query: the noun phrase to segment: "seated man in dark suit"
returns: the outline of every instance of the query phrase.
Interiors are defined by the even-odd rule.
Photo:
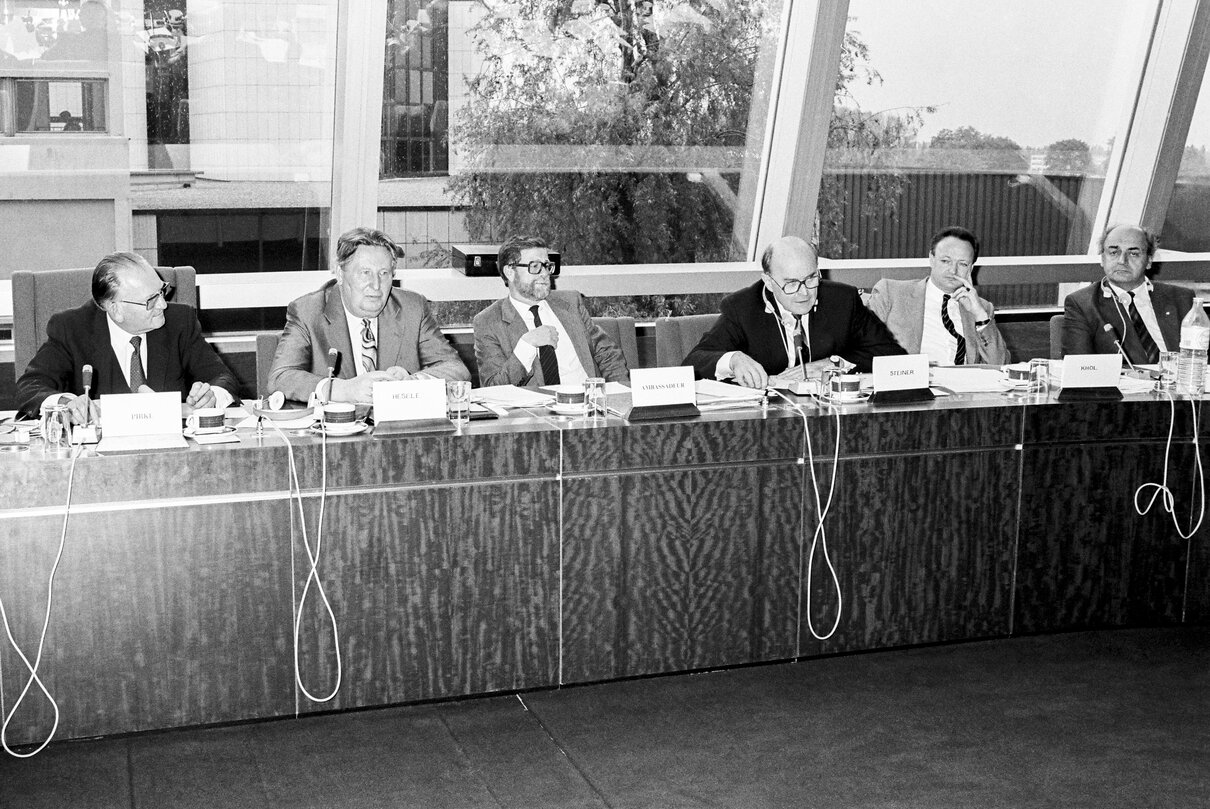
[[[510,294],[478,314],[474,320],[475,349],[481,384],[485,386],[502,384],[533,387],[560,383],[579,384],[587,377],[600,377],[608,381],[627,382],[629,374],[622,352],[592,320],[578,291],[553,291],[551,274],[555,266],[549,260],[548,246],[540,238],[520,237],[508,240],[498,251],[498,269]]]
[[[730,295],[721,301],[719,318],[683,362],[694,366],[696,378],[733,380],[746,387],[763,388],[774,374],[787,379],[801,379],[837,364],[831,359],[834,355],[863,373],[870,371],[873,356],[906,354],[882,322],[866,309],[854,287],[819,279],[817,247],[798,237],[786,236],[772,243],[762,255],[762,278],[751,286]]]
[[[82,367],[87,364],[94,368],[91,396],[135,392],[144,389],[164,392],[178,390],[190,407],[228,407],[238,394],[238,382],[203,337],[193,308],[165,302],[170,289],[141,255],[123,252],[105,256],[95,268],[92,281],[92,300],[80,307],[53,315],[47,326],[47,340],[40,348],[17,383],[17,397],[21,414],[35,417],[44,404],[66,403],[74,423],[83,423],[87,409],[98,416],[97,404],[83,397]]]
[[[286,324],[267,381],[268,389],[281,392],[289,399],[306,402],[314,392],[329,401],[370,403],[374,382],[415,378],[424,379],[469,380],[471,375],[437,325],[424,296],[392,286],[399,248],[386,234],[370,228],[354,228],[338,238],[336,279],[288,304]],[[342,356],[337,375],[327,391],[328,351],[335,347]]]
[[[880,279],[873,288],[867,307],[887,325],[898,342],[909,352],[926,354],[939,365],[990,364],[1000,365],[1009,361],[1009,352],[995,322],[993,305],[978,295],[971,284],[971,275],[979,256],[979,241],[973,233],[961,227],[950,226],[933,235],[929,253],[930,274],[928,278],[913,280]]]
[[[1062,344],[1062,354],[1118,353],[1120,344],[1130,362],[1136,364],[1157,363],[1160,351],[1179,349],[1181,322],[1192,306],[1193,292],[1187,289],[1149,280],[1145,274],[1150,269],[1157,246],[1157,238],[1145,229],[1132,225],[1110,225],[1102,236],[1100,250],[1103,278],[1068,295],[1065,301]]]

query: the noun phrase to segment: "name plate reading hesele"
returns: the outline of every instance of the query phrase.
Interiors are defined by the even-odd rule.
[[[445,381],[440,379],[422,379],[380,382],[375,383],[373,389],[374,420],[378,423],[384,422],[446,419],[446,390]]]
[[[635,408],[682,404],[696,405],[696,391],[693,368],[688,366],[659,368],[637,369],[631,370],[631,387],[632,403]]]
[[[1121,355],[1116,354],[1074,354],[1063,357],[1062,388],[1109,388],[1117,386],[1122,367]]]
[[[180,392],[168,392],[119,394],[110,394],[102,397],[101,422],[103,434],[108,437],[119,437],[174,433],[179,434],[182,428],[182,409]]]
[[[929,383],[928,356],[923,353],[903,356],[874,356],[872,364],[874,391],[890,391],[928,389]]]

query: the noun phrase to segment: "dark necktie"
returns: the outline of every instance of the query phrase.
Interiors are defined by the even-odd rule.
[[[804,362],[806,355],[804,334],[801,316],[795,315],[794,320],[795,322],[793,336],[793,344],[795,355],[792,365],[797,365]]]
[[[361,333],[362,347],[362,361],[363,371],[368,373],[377,370],[377,350],[375,337],[370,320],[363,318],[363,328]]]
[[[559,384],[560,377],[555,348],[550,345],[539,346],[539,360],[545,385]],[[535,328],[543,325],[540,319],[538,305],[534,305],[529,308],[534,320]]]
[[[1144,356],[1143,361],[1149,364],[1157,363],[1159,359],[1159,349],[1142,319],[1140,314],[1135,304],[1135,297],[1133,292],[1129,292],[1130,300],[1128,311],[1131,323],[1138,339]]]
[[[129,362],[129,383],[131,391],[137,393],[146,382],[140,351],[142,336],[131,336],[130,342],[133,348]]]
[[[951,336],[956,337],[956,346],[954,358],[954,365],[964,365],[966,356],[966,346],[964,337],[957,331],[948,311],[948,304],[951,298],[950,294],[944,294],[941,304],[941,318],[943,325]]]

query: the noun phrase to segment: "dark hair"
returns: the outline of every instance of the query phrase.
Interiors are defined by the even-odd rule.
[[[773,259],[774,249],[777,244],[784,240],[785,236],[770,243],[763,252],[760,261],[763,273],[771,273],[771,264]],[[817,242],[808,240],[804,240],[818,261],[819,258],[819,246]]]
[[[92,297],[97,306],[102,307],[116,296],[120,281],[118,270],[124,267],[131,267],[137,269],[145,267],[151,269],[150,264],[141,256],[132,252],[117,252],[104,256],[95,267],[92,279]]]
[[[508,285],[507,277],[504,272],[504,268],[519,261],[522,252],[527,249],[538,248],[549,250],[549,246],[543,239],[533,236],[517,236],[509,239],[500,246],[497,256],[497,269],[506,286]]]
[[[342,234],[338,239],[336,252],[337,262],[340,268],[344,267],[360,247],[367,246],[384,247],[391,256],[391,269],[395,270],[400,251],[397,244],[384,233],[376,229],[361,227],[356,227]]]
[[[974,255],[973,254],[972,263],[978,260],[980,253],[980,243],[978,238],[974,233],[967,229],[959,226],[949,226],[940,230],[932,237],[928,253],[933,254],[938,243],[947,238],[953,237],[964,241],[968,243],[972,246]]]
[[[1103,253],[1105,241],[1110,233],[1115,229],[1121,227],[1128,227],[1136,229],[1143,233],[1146,242],[1147,254],[1149,258],[1153,257],[1158,247],[1158,237],[1148,229],[1139,225],[1135,225],[1126,223],[1113,223],[1106,226],[1099,239],[1098,244],[1098,253]]]

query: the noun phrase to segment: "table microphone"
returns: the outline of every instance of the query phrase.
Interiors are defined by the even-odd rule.
[[[1132,371],[1136,370],[1126,354],[1123,347],[1111,325],[1107,322],[1102,327],[1103,331],[1110,335],[1120,355]]]
[[[83,393],[85,404],[84,420],[83,424],[77,425],[72,429],[72,436],[71,440],[73,444],[95,444],[99,442],[98,427],[91,422],[91,404],[90,391],[93,379],[93,367],[89,364],[84,364],[81,370]]]
[[[335,348],[330,348],[327,355],[328,373],[328,394],[327,401],[331,400],[331,392],[332,382],[338,371],[341,358],[341,354],[339,350]]]
[[[83,395],[86,400],[90,398],[90,390],[92,382],[93,372],[93,367],[89,364],[85,364],[82,368]],[[85,425],[90,424],[90,416],[91,406],[85,407]]]

